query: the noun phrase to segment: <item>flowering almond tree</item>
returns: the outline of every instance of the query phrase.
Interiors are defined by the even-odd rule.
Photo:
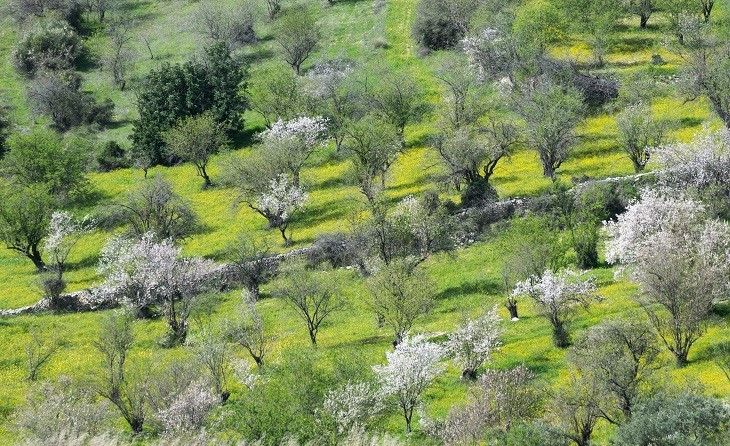
[[[477,376],[477,369],[491,359],[491,354],[501,346],[500,337],[504,331],[496,307],[478,318],[469,320],[450,334],[445,346],[449,352],[462,367],[462,377],[474,380]]]
[[[583,279],[583,273],[577,273],[569,270],[559,273],[555,273],[549,269],[540,278],[534,277],[516,284],[513,295],[528,295],[535,301],[538,311],[549,320],[553,328],[553,342],[556,347],[564,348],[570,345],[570,336],[567,330],[566,325],[577,306],[587,308],[591,301],[601,298],[595,294],[596,288],[595,281],[591,278]]]
[[[267,219],[270,227],[277,228],[280,232],[286,246],[292,242],[286,235],[286,231],[291,221],[294,214],[301,210],[308,196],[304,190],[290,181],[286,175],[280,174],[276,178],[271,180],[269,190],[261,194],[257,202],[249,205],[249,206]]]
[[[342,434],[347,432],[356,426],[360,426],[384,409],[383,396],[380,388],[374,383],[366,381],[356,382],[348,381],[344,386],[330,390],[326,393],[323,406],[326,413],[333,418],[337,426],[337,433]]]
[[[627,272],[631,280],[639,284],[642,293],[638,300],[646,312],[652,325],[666,347],[675,357],[678,367],[686,365],[691,347],[706,330],[706,322],[716,302],[727,298],[730,288],[730,226],[725,222],[707,218],[707,213],[703,205],[684,195],[674,193],[665,195],[657,192],[643,192],[641,201],[633,205],[613,223],[606,224],[607,230],[611,238],[607,246],[607,260],[611,263],[619,263],[622,271]]]
[[[188,328],[188,320],[194,299],[208,289],[213,277],[217,273],[218,267],[214,262],[200,258],[181,258],[181,248],[177,247],[168,238],[158,243],[152,233],[146,233],[139,242],[115,237],[103,248],[98,270],[106,279],[100,288],[100,293],[120,302],[142,314],[153,305],[160,305],[170,330],[169,337],[169,345],[178,345],[185,342]]]
[[[261,133],[260,138],[266,151],[271,152],[272,161],[283,171],[291,174],[293,185],[299,187],[301,170],[314,152],[327,142],[327,119],[320,117],[308,117],[304,116],[288,121],[280,120],[273,124],[271,128]]]
[[[403,413],[406,424],[406,432],[410,432],[413,411],[419,401],[421,395],[434,380],[444,369],[444,365],[440,362],[444,355],[444,350],[441,346],[427,341],[423,334],[412,337],[407,336],[392,352],[386,352],[387,364],[372,367],[375,373],[379,379],[385,394],[393,396]]]

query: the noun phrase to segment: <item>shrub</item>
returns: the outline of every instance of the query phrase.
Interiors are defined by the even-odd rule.
[[[498,200],[498,195],[496,189],[487,181],[489,180],[480,177],[478,180],[468,183],[462,194],[461,199],[462,206],[466,208],[482,206],[482,205],[495,202]]]
[[[34,81],[29,88],[28,95],[34,110],[37,114],[48,115],[51,119],[55,128],[61,131],[65,131],[83,124],[108,124],[113,118],[114,103],[108,98],[99,104],[90,93],[81,90],[81,79],[78,75],[66,73],[64,74],[50,74]]]
[[[343,267],[355,264],[359,257],[355,243],[350,235],[343,233],[334,233],[332,234],[324,234],[318,237],[312,246],[312,250],[309,254],[309,262],[314,265],[318,265],[324,262],[328,262],[331,266],[336,268]]]
[[[26,75],[33,76],[40,70],[60,70],[72,68],[76,60],[80,55],[82,51],[81,39],[69,24],[63,21],[43,22],[32,28],[22,36],[13,51],[13,60],[16,68]]]
[[[108,141],[103,146],[101,150],[97,155],[96,159],[99,166],[100,170],[106,172],[121,168],[129,167],[129,162],[127,158],[125,149],[120,146],[116,141]]]
[[[692,446],[706,446],[726,444],[730,423],[730,409],[720,400],[688,392],[680,395],[672,396],[660,394],[646,401],[636,412],[630,421],[618,429],[614,443],[618,446],[671,446],[675,445]]]
[[[465,1],[459,8],[454,8],[459,0],[422,0],[417,4],[416,17],[413,27],[414,38],[418,44],[427,49],[434,50],[448,49],[453,47],[465,36],[470,16],[476,8],[476,2]],[[459,11],[454,14],[454,10]]]

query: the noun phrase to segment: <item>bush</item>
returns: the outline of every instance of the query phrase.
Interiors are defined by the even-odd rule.
[[[646,401],[633,415],[631,421],[618,428],[614,444],[618,446],[698,446],[725,445],[730,431],[730,409],[721,400],[687,392],[683,394],[674,396],[660,394]]]
[[[68,23],[61,21],[48,21],[40,24],[32,28],[23,35],[15,47],[12,56],[16,68],[24,74],[32,76],[41,70],[63,70],[72,68],[77,58],[81,55],[82,49],[81,39]]]
[[[324,262],[329,262],[332,267],[338,268],[352,265],[358,262],[359,257],[355,243],[350,235],[343,233],[335,233],[333,234],[323,234],[317,238],[308,257],[309,262],[314,265],[318,265]]]
[[[487,180],[481,177],[479,179],[468,183],[462,194],[461,199],[462,205],[466,208],[483,206],[484,204],[496,202],[498,199],[498,195],[496,190]]]
[[[598,228],[592,224],[582,224],[574,230],[573,245],[577,258],[577,267],[583,269],[590,269],[598,266]]]
[[[121,168],[129,167],[130,164],[126,156],[126,151],[115,141],[108,141],[103,146],[96,158],[98,164],[101,171],[106,172]]]
[[[460,13],[453,15],[450,3],[454,3],[459,0],[421,0],[418,4],[416,11],[416,17],[413,27],[414,38],[419,45],[430,50],[437,50],[453,48],[466,35],[468,19],[475,9],[473,2],[459,9]]]
[[[113,117],[114,104],[109,98],[100,103],[89,93],[81,90],[81,79],[78,75],[69,73],[53,74],[34,81],[29,88],[28,95],[34,110],[38,114],[47,115],[51,117],[54,127],[61,131],[65,131],[84,124],[97,124],[104,125],[109,123]]]

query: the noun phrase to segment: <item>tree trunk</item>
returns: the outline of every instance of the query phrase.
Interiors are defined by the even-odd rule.
[[[43,260],[42,261],[42,256],[39,250],[37,244],[30,247],[30,251],[26,254],[29,259],[33,262],[38,271],[46,271],[46,266]]]
[[[683,350],[681,351],[673,352],[675,357],[676,364],[678,368],[682,368],[688,365],[688,352],[687,350]]]
[[[509,312],[511,320],[512,319],[519,319],[517,305],[515,302],[510,302],[507,304],[507,308]]]
[[[462,372],[462,379],[472,381],[476,380],[477,376],[476,370],[464,369]]]
[[[207,189],[209,187],[213,186],[213,184],[208,174],[207,173],[206,169],[204,166],[200,168],[200,175],[204,180],[204,182],[203,189]]]
[[[648,20],[649,20],[649,16],[642,14],[640,17],[640,28],[642,29],[646,29]]]
[[[570,344],[570,338],[569,334],[565,328],[564,324],[562,322],[553,323],[553,333],[552,337],[555,346],[559,348],[567,348]]]

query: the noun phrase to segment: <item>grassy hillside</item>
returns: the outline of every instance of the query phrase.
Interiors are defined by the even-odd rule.
[[[310,1],[325,32],[320,51],[308,63],[339,54],[355,59],[385,59],[399,69],[411,72],[425,88],[432,103],[439,101],[441,87],[432,75],[444,55],[436,53],[419,58],[410,33],[417,0],[344,0],[328,8],[323,1]],[[23,348],[32,327],[45,332],[62,332],[66,343],[41,374],[44,379],[63,374],[83,379],[100,360],[92,345],[100,313],[57,315],[47,314],[0,319],[0,443],[7,444],[15,438],[9,424],[12,411],[22,403],[30,385],[24,379]],[[438,283],[437,309],[415,327],[415,331],[439,334],[453,329],[465,314],[474,315],[497,304],[506,320],[508,312],[502,307],[500,233],[455,253],[455,257],[440,254],[426,263],[427,272]],[[235,208],[235,190],[219,187],[202,191],[193,166],[151,168],[149,176],[163,176],[172,182],[177,193],[189,199],[205,228],[183,243],[185,253],[223,260],[224,249],[242,232],[270,239],[280,250],[278,233],[267,230],[264,219],[246,208]],[[134,44],[138,59],[134,73],[137,78],[164,61],[182,61],[201,51],[204,41],[189,28],[198,3],[183,0],[129,2],[130,11],[137,17]],[[328,148],[316,156],[315,166],[304,171],[303,178],[311,198],[302,216],[293,224],[294,248],[310,244],[319,234],[349,230],[348,217],[361,208],[361,194],[342,178],[350,165]],[[370,365],[382,362],[390,344],[389,333],[378,329],[373,316],[367,312],[361,299],[366,291],[363,280],[352,271],[336,272],[349,301],[348,310],[338,313],[322,331],[318,348],[336,353],[357,351]],[[504,347],[495,360],[496,368],[524,363],[549,384],[566,379],[565,351],[552,347],[549,323],[535,315],[528,302],[521,305],[522,320],[508,324]],[[616,144],[614,116],[603,111],[589,117],[580,128],[581,142],[574,155],[563,165],[560,176],[566,180],[579,176],[604,177],[632,173],[631,164]],[[680,60],[660,48],[665,22],[659,14],[643,32],[633,21],[622,26],[619,41],[607,56],[606,70],[621,77],[636,71],[673,75]],[[388,183],[387,196],[396,199],[437,187],[433,179],[438,170],[434,153],[426,146],[435,119],[431,116],[407,129],[408,151],[397,160]],[[710,394],[728,396],[730,384],[708,357],[708,346],[721,339],[730,339],[730,308],[723,308],[722,319],[693,347],[688,368],[666,367],[661,377],[679,384],[701,382]],[[117,140],[125,147],[136,115],[134,92],[113,89],[108,71],[91,66],[82,72],[86,88],[101,98],[110,97],[116,104],[114,126],[93,136],[100,141]],[[492,180],[501,197],[536,195],[550,184],[542,175],[537,155],[531,151],[521,151],[499,166]],[[30,261],[4,249],[0,251],[0,308],[12,308],[34,303],[39,299],[34,268]],[[609,316],[637,314],[641,311],[631,299],[635,286],[613,278],[613,271],[608,267],[595,270],[604,300],[576,318],[571,330],[579,331]],[[31,115],[24,98],[25,81],[15,72],[9,60],[12,44],[17,38],[15,29],[6,18],[0,28],[0,94],[10,102],[19,125],[29,125],[38,120]],[[660,116],[673,120],[673,137],[686,140],[712,117],[704,99],[686,103],[680,97],[656,97],[652,106]],[[84,238],[72,255],[67,279],[70,290],[84,289],[99,281],[96,266],[99,250],[111,233],[98,231]],[[267,298],[258,303],[268,323],[277,328],[276,350],[309,344],[304,327],[292,310],[279,300]],[[92,207],[74,210],[80,214],[96,212],[145,181],[141,170],[125,169],[89,175],[98,198]],[[455,367],[439,378],[425,398],[434,415],[444,415],[450,406],[463,399],[466,387]],[[164,331],[164,321],[136,321],[138,340],[133,353],[141,357],[170,356],[180,352],[161,348],[157,341]],[[254,67],[278,58],[280,52],[265,23],[258,31],[262,43],[241,51]],[[554,49],[556,56],[572,56],[583,62],[589,58],[583,38],[577,34],[565,45]],[[222,295],[214,311],[223,316],[241,298],[239,289]],[[223,156],[247,156],[249,149],[242,144],[234,154],[214,157],[210,173],[215,182]],[[395,415],[383,420],[383,428],[400,436],[403,420]],[[88,37],[87,48],[98,53],[107,43],[100,32]],[[247,111],[245,132],[261,130],[261,119]],[[726,3],[719,3],[712,19],[723,25],[730,10]],[[651,66],[651,55],[658,52],[669,63],[661,67]],[[609,428],[602,424],[595,437],[599,443],[606,440]],[[376,50],[374,40],[385,38],[388,47]],[[142,36],[148,40],[156,59],[150,59]],[[234,391],[232,399],[244,397]]]

